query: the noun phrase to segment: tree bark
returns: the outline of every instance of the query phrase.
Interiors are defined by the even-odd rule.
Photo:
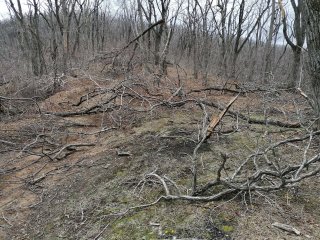
[[[309,65],[308,69],[311,77],[311,81],[313,92],[314,104],[314,108],[316,115],[318,119],[317,126],[320,130],[320,70],[320,2],[317,0],[306,0],[306,5],[305,9],[307,21],[306,20],[307,26],[306,25],[307,33],[307,38],[309,61]]]

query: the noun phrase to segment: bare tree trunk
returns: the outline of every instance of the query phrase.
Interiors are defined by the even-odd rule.
[[[231,37],[233,22],[233,18],[235,7],[235,5],[236,1],[222,0],[218,0],[217,7],[218,11],[217,13],[213,14],[213,19],[217,27],[219,37],[221,42],[220,53],[219,66],[220,74],[224,76],[228,76],[228,61],[232,46],[232,35]],[[221,16],[216,16],[218,12]],[[230,9],[229,9],[228,5],[231,4]]]
[[[155,41],[155,65],[159,65],[160,63],[160,51],[162,36],[164,31],[163,27],[164,29],[164,23],[159,26],[159,30],[156,32]]]
[[[308,46],[309,64],[309,73],[311,77],[312,83],[312,87],[314,95],[313,100],[314,98],[314,109],[316,113],[318,119],[317,124],[318,129],[320,129],[320,2],[316,0],[306,0],[306,6],[305,10],[307,19],[306,24],[307,22],[307,42]]]
[[[272,47],[272,41],[275,28],[276,8],[276,1],[274,0],[272,0],[271,7],[271,11],[270,22],[268,38],[266,43],[265,54],[265,64],[263,77],[264,83],[267,83],[269,76],[272,70],[272,65],[273,57],[272,52],[273,54]]]
[[[194,33],[193,40],[194,44],[193,45],[193,77],[196,79],[198,79],[199,71],[198,67],[199,63],[198,58],[198,41],[196,39],[196,33]]]
[[[72,49],[71,57],[74,58],[75,58],[76,52],[80,47],[80,38],[81,28],[83,25],[82,19],[83,15],[84,7],[86,7],[86,0],[81,1],[83,2],[78,2],[79,8],[80,9],[77,13],[75,12],[73,13],[74,19],[74,21],[76,25],[75,39],[74,42]]]
[[[301,60],[302,56],[301,52],[302,52],[300,48],[296,48],[293,52],[293,60],[292,64],[290,77],[292,81],[290,83],[289,87],[294,87],[298,86],[300,76],[301,68]]]
[[[68,40],[67,33],[68,35],[67,22],[67,0],[63,0],[61,1],[62,13],[62,20],[60,23],[61,31],[61,35],[60,44],[62,48],[62,71],[65,73],[67,69],[67,65],[68,61],[67,62],[68,56],[68,47],[67,49],[68,42],[67,44]]]
[[[293,30],[296,42],[297,43],[293,43],[288,34],[287,17],[281,0],[278,1],[282,13],[283,31],[286,42],[290,45],[294,55],[291,70],[289,76],[289,87],[295,87],[299,81],[299,75],[301,68],[301,50],[305,41],[305,23],[303,11],[304,5],[304,0],[298,0],[298,5],[295,0],[290,0],[292,7],[294,11],[294,23]]]
[[[163,38],[163,34],[165,30],[166,26],[164,25],[167,23],[163,22],[158,28],[155,35],[155,65],[159,65],[160,64],[161,56],[160,50],[162,38]],[[161,13],[161,19],[164,19],[164,21],[167,17],[168,9],[170,1],[171,0],[160,0],[161,10],[160,15]],[[154,17],[156,17],[155,15]]]

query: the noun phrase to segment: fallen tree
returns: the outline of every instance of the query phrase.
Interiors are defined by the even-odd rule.
[[[136,108],[129,105],[125,106],[129,110],[141,112],[150,112],[156,108],[164,106],[171,107],[181,107],[187,104],[201,104],[215,108],[221,111],[226,107],[220,104],[200,99],[191,98],[179,101],[173,100],[174,94],[168,99],[164,99],[157,95],[150,95],[150,91],[140,84],[123,82],[112,89],[102,90],[96,90],[89,93],[87,95],[81,96],[79,102],[72,106],[80,106],[84,102],[99,96],[109,94],[107,99],[105,101],[81,110],[72,112],[45,112],[45,114],[53,115],[63,117],[100,113],[102,112],[111,111],[123,105],[122,103],[125,98],[127,98],[129,102],[135,99],[142,101],[148,102],[148,108]],[[239,112],[228,110],[228,114],[235,118],[239,118],[251,124],[271,125],[286,128],[301,128],[302,126],[300,122],[294,122],[294,123],[277,120],[267,119],[256,119]],[[116,104],[117,99],[120,100],[120,104]],[[146,92],[146,94],[141,94],[138,92]],[[133,87],[137,87],[137,90],[133,90]]]
[[[160,182],[166,193],[159,199],[168,200],[209,201],[217,200],[227,196],[242,193],[248,193],[252,191],[263,191],[265,192],[279,190],[288,187],[293,186],[304,179],[317,175],[320,170],[320,153],[315,152],[313,156],[309,156],[308,152],[312,142],[316,138],[320,135],[320,131],[310,132],[303,136],[286,139],[269,145],[262,150],[258,149],[252,154],[246,157],[232,172],[225,167],[230,158],[228,153],[220,153],[222,159],[217,170],[214,174],[216,177],[206,183],[198,183],[198,150],[210,137],[220,123],[226,114],[234,118],[243,120],[249,124],[254,124],[271,125],[283,128],[300,128],[304,125],[300,123],[292,123],[273,120],[260,120],[249,117],[241,113],[231,109],[232,105],[239,98],[240,92],[226,105],[210,102],[203,99],[182,99],[176,94],[181,88],[176,91],[168,98],[164,98],[163,95],[149,95],[150,91],[144,85],[133,83],[122,82],[113,88],[109,89],[101,89],[90,92],[88,95],[81,96],[79,101],[72,106],[81,107],[82,102],[98,102],[85,109],[72,112],[45,112],[48,114],[62,117],[66,117],[89,114],[96,114],[100,112],[127,111],[142,113],[146,113],[154,111],[158,108],[181,108],[190,105],[200,107],[203,113],[202,125],[199,131],[199,136],[193,151],[192,162],[192,193],[189,195],[180,194],[176,195],[170,190],[170,186],[176,186],[173,181],[154,172],[145,175],[143,181],[148,181],[154,179]],[[295,143],[303,143],[309,139],[308,143],[304,148],[303,159],[296,159],[295,164],[287,164],[280,163],[278,157],[271,154],[277,149],[284,148],[290,144]],[[54,159],[59,159],[62,152],[66,150],[72,151],[79,145],[66,145],[56,149],[48,154],[39,153],[39,157],[46,157]],[[210,120],[206,107],[217,109],[221,111],[218,115],[213,114]],[[101,97],[102,94],[105,100],[101,102],[97,101],[97,97]],[[23,150],[31,148],[29,143]],[[7,144],[8,141],[2,139],[2,142]],[[82,146],[91,146],[91,144],[85,144]],[[104,131],[97,131],[98,134]],[[135,100],[137,104],[132,104]]]

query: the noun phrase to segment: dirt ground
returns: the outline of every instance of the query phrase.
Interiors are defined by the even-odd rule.
[[[212,239],[320,239],[320,182],[319,175],[303,181],[300,185],[274,192],[256,192],[233,195],[218,201],[208,202],[162,201],[149,207],[131,209],[152,202],[165,193],[158,181],[142,181],[145,175],[154,171],[174,181],[180,191],[187,195],[191,191],[192,167],[191,155],[196,144],[203,117],[201,109],[193,104],[182,106],[163,106],[147,111],[142,110],[151,104],[149,99],[143,99],[144,89],[133,86],[129,93],[142,96],[127,100],[125,92],[107,106],[102,104],[112,98],[113,91],[101,91],[116,88],[122,80],[94,80],[85,77],[69,78],[61,90],[40,103],[41,115],[33,105],[30,111],[10,117],[4,116],[0,124],[0,139],[11,143],[0,143],[0,239],[7,239]],[[209,140],[199,149],[199,183],[204,184],[214,177],[221,161],[220,152],[231,155],[226,167],[227,171],[240,164],[244,158],[258,149],[280,140],[305,134],[304,128],[288,128],[259,124],[251,124],[240,119],[236,119],[227,114]],[[231,109],[258,119],[264,119],[267,111],[270,119],[288,122],[296,122],[309,116],[310,110],[305,100],[296,93],[275,90],[267,92],[249,92],[240,96]],[[202,91],[198,93],[190,93],[187,98],[203,99],[223,105],[228,103],[235,93],[219,91]],[[303,147],[292,144],[282,152],[282,158],[289,163],[303,158]],[[175,90],[173,86],[156,88],[149,96],[169,99]],[[276,222],[290,225],[302,233],[298,235],[278,229],[271,225]],[[98,105],[100,111],[68,116],[56,115],[52,113],[66,113],[83,111]],[[203,87],[186,79],[184,87],[185,92]],[[319,146],[316,141],[310,148],[310,153],[319,152]],[[207,108],[209,115],[219,115],[219,109]],[[91,98],[87,94],[98,89],[100,94]],[[84,102],[76,106],[82,95]],[[140,111],[133,111],[127,106],[132,106]]]

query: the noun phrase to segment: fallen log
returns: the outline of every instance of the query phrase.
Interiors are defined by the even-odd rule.
[[[209,87],[200,89],[195,89],[191,90],[185,94],[196,93],[197,93],[205,91],[214,91],[229,92],[235,94],[239,94],[239,93],[243,94],[247,93],[242,91],[230,89],[229,88],[219,87],[211,86],[213,87]]]
[[[299,122],[296,123],[284,122],[277,120],[269,120],[271,119],[262,120],[249,117],[241,113],[238,113],[231,110],[229,110],[228,113],[233,117],[237,118],[237,117],[248,122],[250,124],[256,124],[269,125],[281,127],[286,128],[299,128],[301,127],[301,123]],[[208,106],[216,108],[220,110],[222,110],[226,107],[224,107],[212,102],[202,101],[201,101],[203,104]]]

